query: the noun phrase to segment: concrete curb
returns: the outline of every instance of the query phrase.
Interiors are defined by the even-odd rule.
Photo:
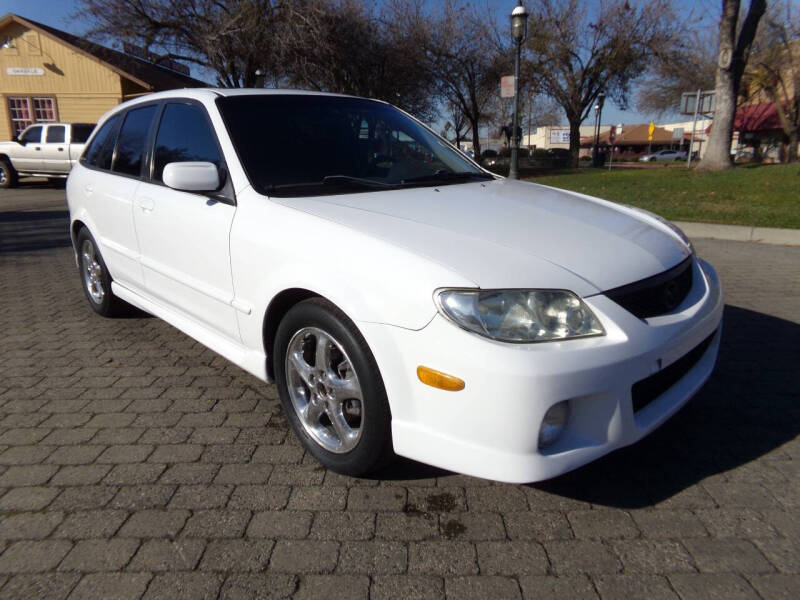
[[[778,245],[800,246],[800,229],[788,229],[730,225],[675,221],[674,223],[684,231],[689,238],[706,238]]]

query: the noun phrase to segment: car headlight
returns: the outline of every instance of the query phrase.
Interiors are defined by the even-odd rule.
[[[605,331],[596,316],[578,296],[567,290],[446,290],[438,291],[436,298],[440,312],[447,318],[463,328],[478,334],[498,341],[522,343],[553,341],[592,336],[604,335]]]

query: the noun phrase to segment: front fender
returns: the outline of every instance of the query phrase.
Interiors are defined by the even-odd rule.
[[[437,314],[432,294],[438,286],[471,287],[475,284],[439,265],[393,245],[343,225],[272,202],[250,189],[238,198],[239,203],[231,232],[231,264],[236,305],[240,308],[240,328],[243,340],[249,348],[261,347],[264,318],[271,300],[282,291],[293,288],[306,289],[326,298],[335,304],[354,321],[389,324],[415,330],[423,328]]]

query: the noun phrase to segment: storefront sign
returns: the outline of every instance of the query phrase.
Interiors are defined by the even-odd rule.
[[[32,67],[7,67],[6,70],[7,75],[20,76],[44,76],[44,71],[42,68]]]

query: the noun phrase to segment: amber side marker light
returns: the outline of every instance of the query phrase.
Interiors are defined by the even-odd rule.
[[[417,371],[417,375],[420,381],[425,384],[440,389],[447,391],[459,391],[465,389],[465,382],[459,378],[424,366],[418,366]]]

